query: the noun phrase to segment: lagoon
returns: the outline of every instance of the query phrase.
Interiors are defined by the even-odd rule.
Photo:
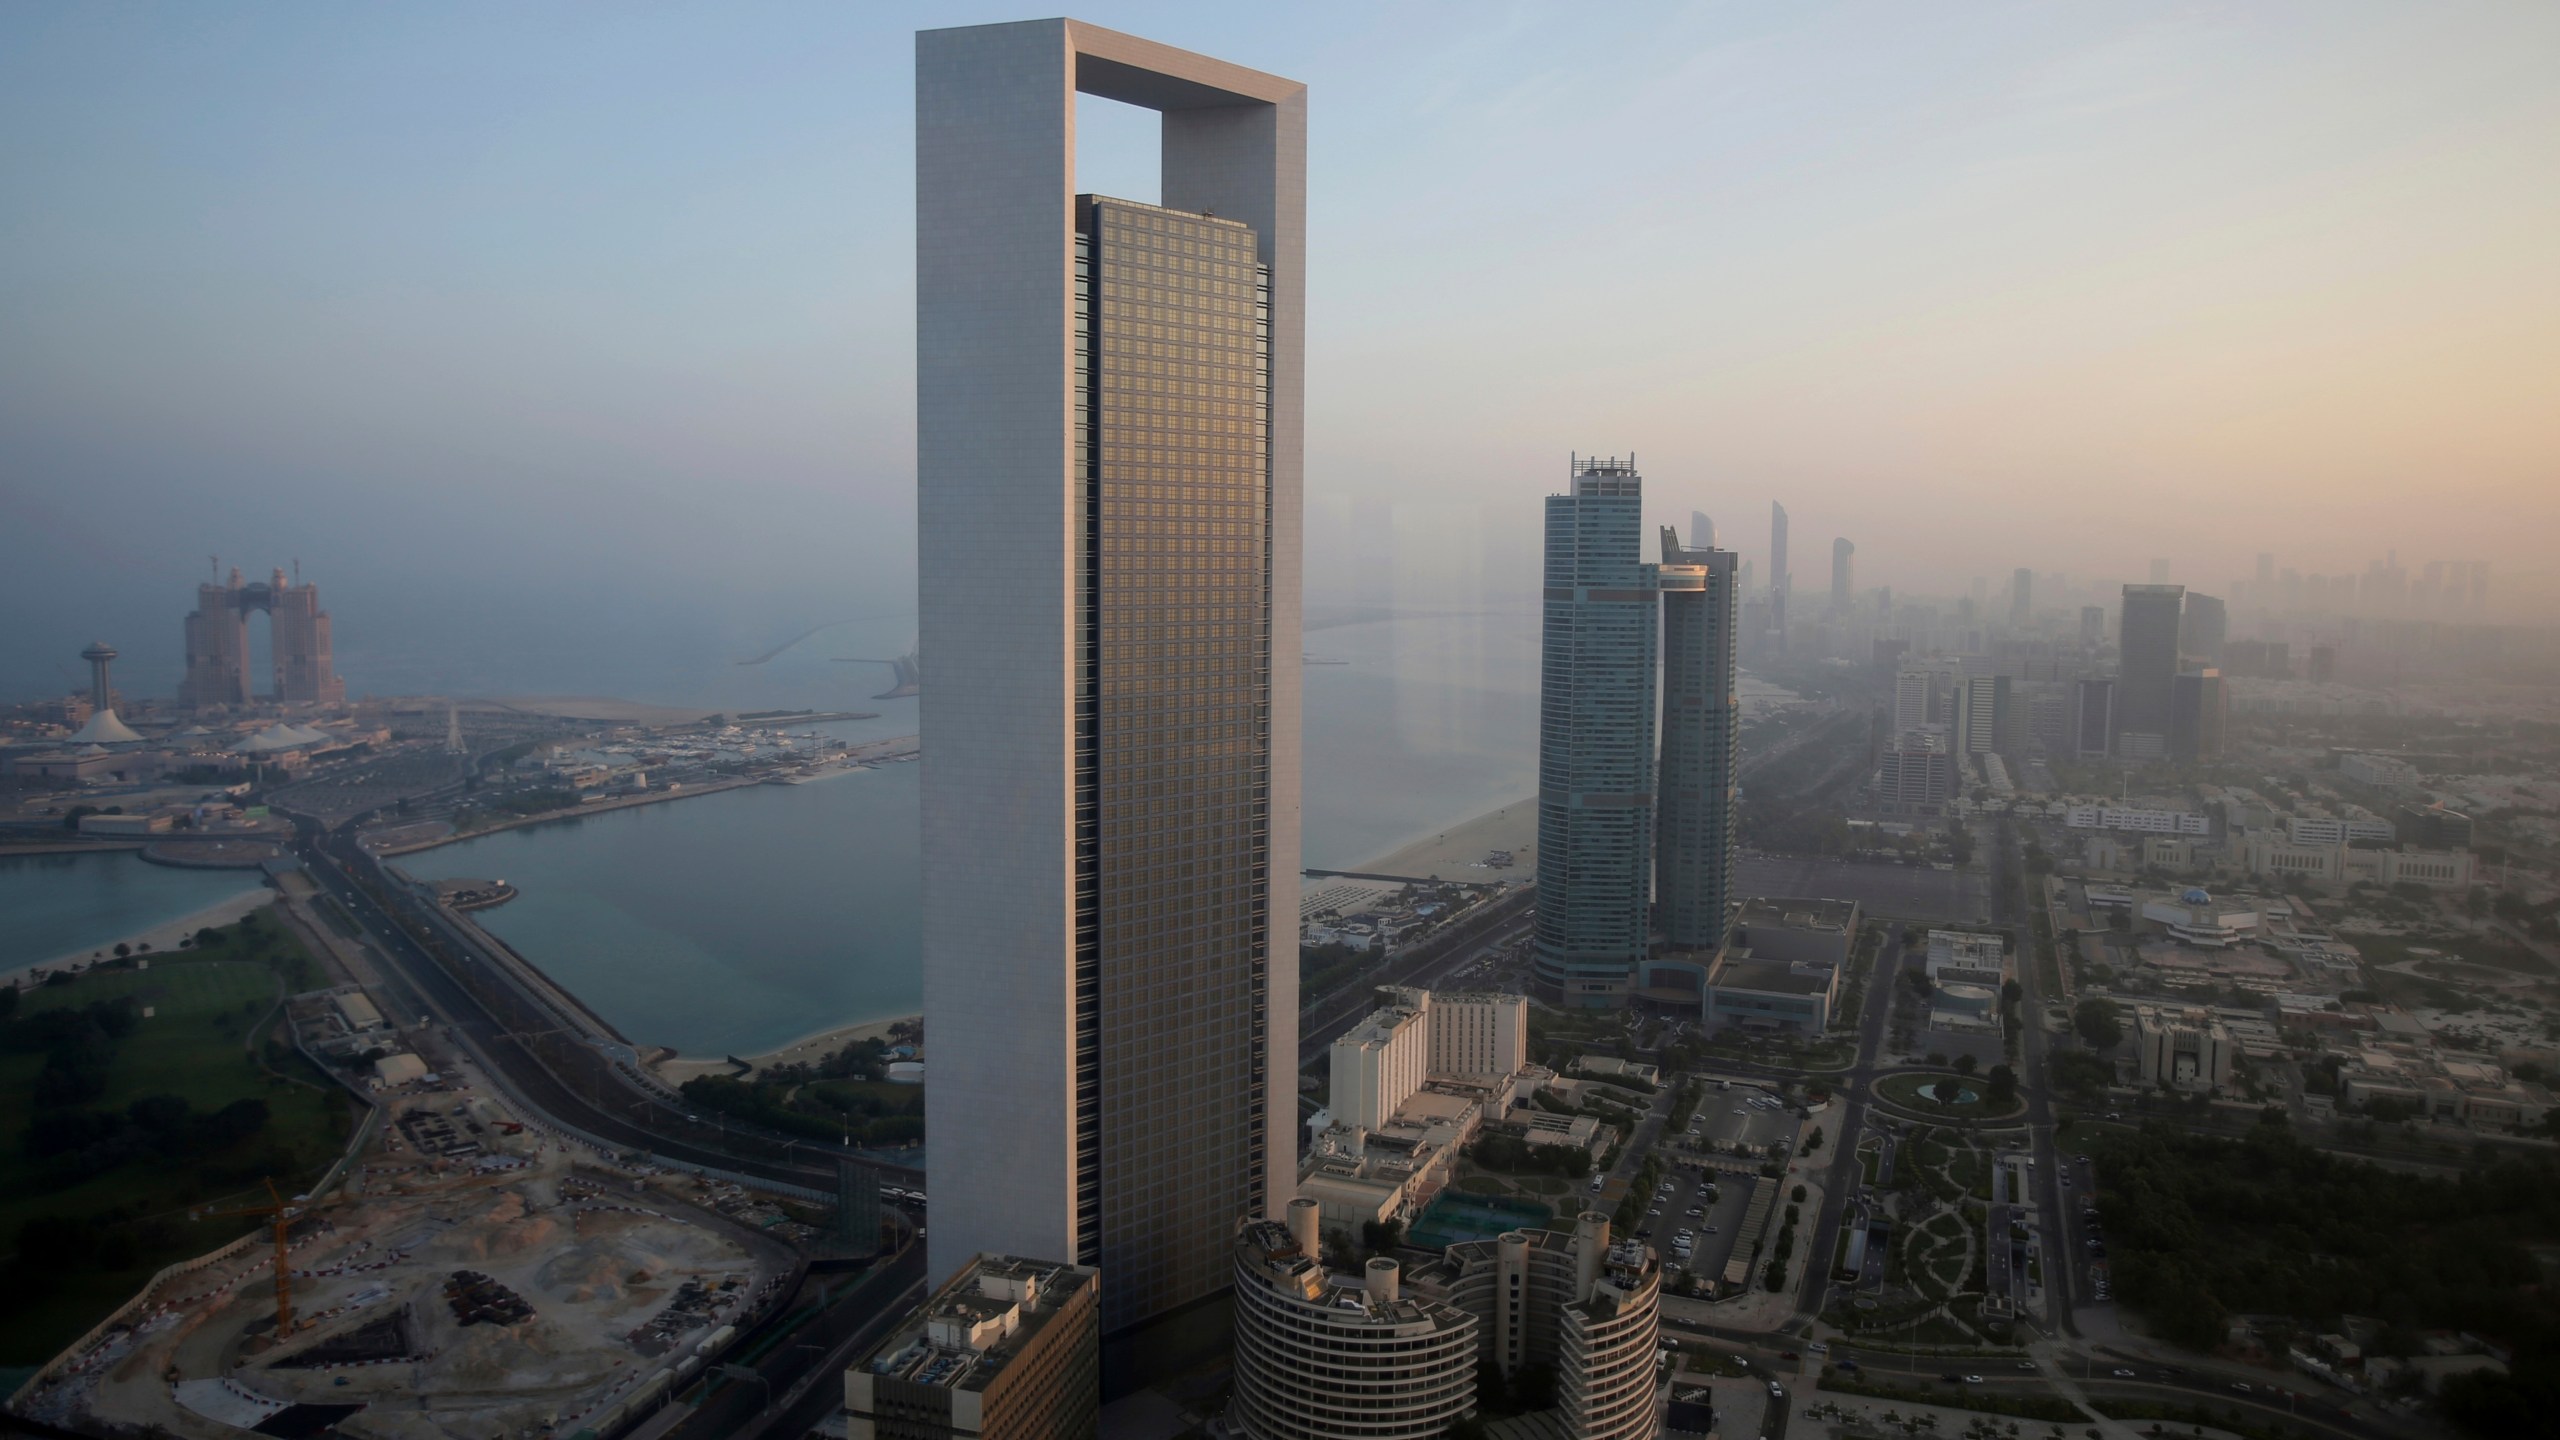
[[[131,850],[0,857],[0,974],[101,949],[122,939],[189,916],[259,885],[262,877],[255,872],[184,869],[149,864]]]

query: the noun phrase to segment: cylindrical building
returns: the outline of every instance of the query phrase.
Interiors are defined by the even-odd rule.
[[[1411,1295],[1441,1301],[1476,1318],[1484,1333],[1483,1358],[1506,1377],[1532,1365],[1552,1365],[1557,1378],[1557,1414],[1573,1435],[1591,1440],[1652,1440],[1658,1432],[1654,1395],[1658,1340],[1659,1267],[1650,1248],[1637,1241],[1611,1242],[1607,1217],[1595,1212],[1580,1216],[1573,1235],[1547,1230],[1510,1232],[1493,1241],[1451,1244],[1440,1260],[1408,1277]]]
[[[1443,1303],[1400,1295],[1399,1270],[1392,1260],[1371,1261],[1365,1286],[1336,1283],[1327,1277],[1320,1255],[1307,1250],[1282,1223],[1263,1221],[1242,1225],[1235,1244],[1235,1391],[1227,1418],[1234,1433],[1249,1440],[1398,1440],[1437,1436],[1474,1408],[1478,1328],[1474,1317]]]

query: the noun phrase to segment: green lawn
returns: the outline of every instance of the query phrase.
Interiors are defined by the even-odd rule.
[[[256,1176],[272,1172],[288,1193],[314,1179],[341,1151],[352,1120],[349,1100],[291,1053],[277,1066],[302,1083],[270,1075],[244,1049],[252,1028],[274,1015],[282,971],[310,981],[318,972],[289,934],[263,917],[253,917],[245,931],[208,950],[156,953],[147,970],[112,970],[25,993],[20,1016],[128,997],[153,1012],[113,1046],[104,1095],[77,1108],[116,1113],[146,1095],[179,1095],[201,1114],[253,1097],[270,1109],[265,1130],[222,1150],[186,1158],[145,1155],[73,1183],[59,1183],[24,1148],[34,1080],[47,1061],[42,1051],[0,1050],[0,1245],[14,1256],[21,1225],[42,1215],[97,1220],[111,1237],[99,1260],[75,1266],[52,1281],[27,1283],[0,1312],[0,1364],[40,1362],[126,1298],[160,1266],[207,1251],[242,1232],[241,1220],[189,1222],[190,1205],[246,1197]]]
[[[2019,1108],[2015,1105],[1995,1111],[1985,1099],[1989,1082],[1981,1077],[1961,1077],[1941,1072],[1903,1072],[1888,1075],[1874,1083],[1878,1098],[1911,1111],[1958,1120],[1991,1118],[2011,1114]],[[1969,1097],[1950,1106],[1922,1092],[1948,1080],[1955,1080]]]

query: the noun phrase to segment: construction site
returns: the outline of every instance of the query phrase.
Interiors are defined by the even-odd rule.
[[[260,1195],[215,1213],[248,1217],[258,1228],[209,1262],[164,1278],[15,1400],[20,1413],[61,1424],[193,1437],[332,1434],[388,1440],[475,1440],[610,1431],[686,1382],[735,1330],[793,1280],[796,1256],[765,1212],[727,1185],[630,1167],[522,1121],[463,1065],[382,1091],[381,1122],[341,1186],[316,1203]]]

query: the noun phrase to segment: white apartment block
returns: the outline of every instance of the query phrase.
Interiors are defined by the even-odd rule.
[[[2072,806],[2065,818],[2069,828],[2123,830],[2145,833],[2208,836],[2212,833],[2209,816],[2193,812],[2119,807],[2085,804]]]
[[[1424,995],[1424,1004],[1381,1007],[1333,1042],[1330,1051],[1331,1088],[1329,1106],[1338,1125],[1379,1130],[1403,1103],[1419,1090],[1431,1070],[1427,992],[1412,992]]]
[[[2358,810],[2344,816],[2317,814],[2291,816],[2287,823],[2287,832],[2294,843],[2314,845],[2349,843],[2361,841],[2393,842],[2397,837],[2396,826],[2387,819]]]
[[[1997,935],[1934,929],[1929,932],[1926,972],[1933,985],[1956,983],[1982,985],[1997,990],[2005,979],[2006,955],[2003,939]]]
[[[1330,1052],[1331,1092],[1328,1106],[1337,1125],[1379,1131],[1432,1076],[1499,1079],[1516,1075],[1528,1066],[1527,1003],[1525,996],[1488,992],[1434,992],[1411,987],[1380,987],[1383,1004],[1333,1043]]]
[[[2393,757],[2360,753],[2350,753],[2340,756],[2339,768],[2342,775],[2362,783],[2388,787],[2416,787],[2422,783],[2421,773],[2407,762]]]

